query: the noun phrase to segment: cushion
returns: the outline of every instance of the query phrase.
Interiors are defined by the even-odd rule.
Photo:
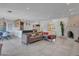
[[[56,37],[56,35],[48,35],[48,39],[55,39]]]
[[[41,34],[45,35],[48,35],[48,32],[44,32]]]

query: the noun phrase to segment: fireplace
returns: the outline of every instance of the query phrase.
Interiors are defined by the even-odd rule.
[[[72,16],[68,18],[67,26],[66,27],[65,31],[65,35],[67,38],[71,38],[75,40],[77,40],[79,36],[79,16]]]
[[[74,35],[72,31],[68,31],[68,37],[70,38],[74,38]]]

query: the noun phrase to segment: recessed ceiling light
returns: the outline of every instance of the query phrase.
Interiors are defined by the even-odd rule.
[[[31,8],[28,8],[30,7],[26,8],[28,10]]]

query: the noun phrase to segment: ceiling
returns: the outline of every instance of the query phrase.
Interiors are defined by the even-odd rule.
[[[71,16],[74,15],[79,15],[79,4],[77,3],[73,4],[61,3],[0,3],[0,18],[13,19],[14,20],[20,18],[20,19],[31,20],[49,20],[58,18]]]

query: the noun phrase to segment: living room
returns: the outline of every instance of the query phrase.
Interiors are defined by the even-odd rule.
[[[79,49],[78,47],[79,43],[78,44],[79,40],[79,32],[78,34],[79,28],[78,29],[79,25],[79,22],[78,24],[79,20],[78,21],[79,17],[77,13],[79,12],[78,10],[79,8],[78,9],[79,4],[73,4],[75,3],[70,4],[62,3],[44,3],[46,4],[42,3],[35,3],[37,4],[33,3],[3,3],[1,4],[0,2],[0,45],[1,49],[0,54],[3,56],[21,56],[19,55],[24,56],[28,56],[32,55],[30,56],[36,55],[34,56],[40,55],[38,56],[44,55],[51,56],[56,55],[54,56],[59,55],[57,56],[62,55],[67,55],[65,56],[71,55],[69,56],[75,55],[79,55],[78,49]],[[73,48],[73,49],[70,48],[74,47]],[[75,52],[72,52],[73,51]],[[52,53],[53,52],[55,53]]]

